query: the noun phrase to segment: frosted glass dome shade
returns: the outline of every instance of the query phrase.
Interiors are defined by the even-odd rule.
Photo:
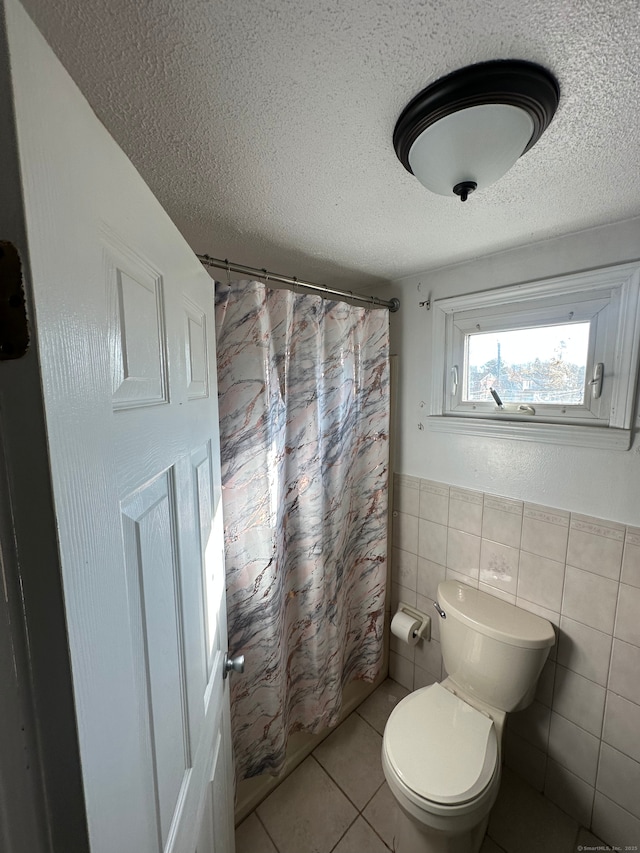
[[[440,195],[453,196],[453,187],[463,182],[476,182],[478,190],[493,184],[509,170],[524,152],[534,132],[534,122],[526,111],[518,107],[506,104],[486,104],[459,110],[448,115],[426,128],[413,143],[408,154],[408,161],[414,175],[429,190]]]

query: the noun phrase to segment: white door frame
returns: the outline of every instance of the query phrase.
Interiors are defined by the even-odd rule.
[[[53,850],[88,851],[88,845],[60,573],[36,335],[32,322],[28,323],[31,345],[24,357],[0,362],[0,685],[0,757],[0,847],[8,853],[46,853]],[[21,257],[26,306],[29,317],[34,317],[16,141],[4,14],[0,7],[0,199],[0,240],[14,244]]]

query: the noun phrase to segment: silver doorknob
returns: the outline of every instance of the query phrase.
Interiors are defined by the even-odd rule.
[[[226,679],[228,673],[233,671],[240,673],[244,672],[245,659],[244,655],[239,655],[234,658],[229,658],[228,653],[225,653],[223,668],[223,678]]]

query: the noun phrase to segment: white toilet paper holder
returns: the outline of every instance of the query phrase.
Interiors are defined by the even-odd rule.
[[[431,637],[431,617],[400,601],[397,608],[397,612],[403,612],[415,619],[420,621],[420,626],[413,634],[426,641],[430,641]]]

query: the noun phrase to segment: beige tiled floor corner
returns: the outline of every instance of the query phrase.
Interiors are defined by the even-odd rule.
[[[235,837],[236,843],[236,853],[277,853],[277,849],[274,845],[255,813],[252,813],[238,826]]]
[[[358,817],[334,849],[333,853],[389,853],[389,850],[369,825],[362,817]]]
[[[564,813],[548,800],[533,790],[513,772],[507,768],[503,768],[502,782],[499,795],[491,814],[488,833],[489,837],[509,853],[540,853],[540,851],[555,851],[562,852],[571,850],[578,831],[578,823]]]
[[[393,680],[388,679],[358,707],[357,712],[364,719],[382,736],[384,727],[391,712],[401,699],[408,695],[409,691]]]
[[[257,814],[280,853],[330,853],[352,822],[356,819],[358,812],[314,758],[310,756],[257,808]]]
[[[395,849],[399,808],[383,776],[380,756],[384,726],[392,710],[409,691],[388,679],[339,727],[236,829],[236,853],[389,853]],[[602,843],[586,830],[578,830],[578,823],[541,795],[509,768],[504,766],[500,793],[491,815],[488,832],[480,853],[575,853],[581,843],[584,848]]]

